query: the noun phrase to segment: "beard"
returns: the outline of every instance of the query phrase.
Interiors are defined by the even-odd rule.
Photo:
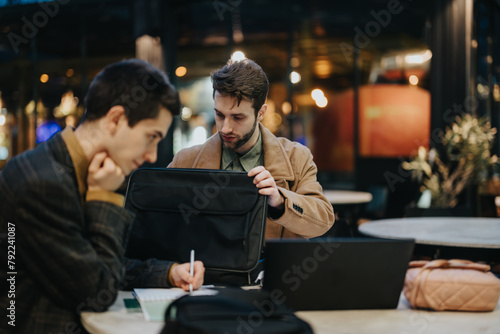
[[[257,125],[257,118],[255,118],[255,120],[251,130],[247,133],[243,135],[240,139],[238,139],[232,143],[225,141],[224,140],[220,132],[219,133],[221,140],[227,148],[231,149],[234,151],[245,145],[250,139],[254,133]],[[237,138],[240,136],[236,136]]]

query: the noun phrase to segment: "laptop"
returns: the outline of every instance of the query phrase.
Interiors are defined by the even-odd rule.
[[[266,240],[266,257],[264,263],[264,277],[263,288],[295,310],[337,310],[360,309],[391,309],[397,307],[404,282],[405,274],[413,252],[414,240],[402,240],[370,238],[326,238],[313,241],[298,239]]]

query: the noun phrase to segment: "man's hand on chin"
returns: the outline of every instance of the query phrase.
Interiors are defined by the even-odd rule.
[[[108,156],[107,152],[100,152],[95,154],[90,163],[88,170],[87,182],[89,191],[96,191],[103,190],[115,192],[125,180],[125,176],[121,168]]]

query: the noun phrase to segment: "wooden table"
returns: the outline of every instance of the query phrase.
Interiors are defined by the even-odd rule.
[[[295,313],[311,325],[315,334],[348,333],[365,334],[440,334],[444,333],[463,334],[479,333],[496,334],[500,332],[500,303],[493,312],[436,312],[411,309],[403,294],[396,310],[356,310],[334,311],[302,311]],[[127,313],[123,303],[123,298],[132,298],[132,292],[120,291],[117,300],[107,312],[98,313],[88,312],[82,312],[81,319],[85,328],[92,334],[113,334],[117,333],[126,334],[138,333],[145,334],[159,333],[164,324],[160,322],[149,322],[144,319],[142,312],[136,313]]]

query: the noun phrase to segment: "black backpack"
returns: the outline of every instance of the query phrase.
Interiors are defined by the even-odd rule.
[[[273,299],[268,292],[256,289],[248,290],[232,287],[228,288],[220,288],[218,295],[202,296],[195,296],[187,295],[176,300],[170,304],[166,311],[165,318],[165,326],[161,333],[166,334],[224,334],[241,333],[264,334],[283,334],[287,333],[304,334],[312,334],[313,332],[309,324],[297,317],[282,301]]]

